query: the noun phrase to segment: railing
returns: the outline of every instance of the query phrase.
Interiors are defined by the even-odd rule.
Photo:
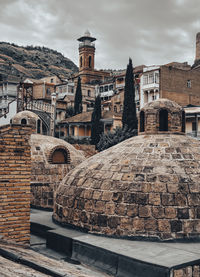
[[[83,42],[79,43],[79,47],[89,46],[94,47],[95,47],[95,43],[93,43],[89,41],[90,42]]]

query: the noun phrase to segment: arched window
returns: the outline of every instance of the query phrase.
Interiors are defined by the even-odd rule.
[[[40,134],[41,130],[40,125],[41,127],[41,122],[38,118],[37,123],[37,133]]]
[[[144,111],[141,111],[140,114],[140,132],[144,132],[145,130],[145,115]]]
[[[92,57],[90,55],[89,58],[89,68],[91,68]]]
[[[159,113],[159,131],[168,131],[168,111],[165,109],[161,109]]]
[[[26,125],[27,123],[27,121],[24,117],[21,121],[21,124]]]
[[[57,147],[53,149],[52,150],[49,157],[49,163],[54,164],[69,164],[70,162],[70,155],[68,150],[61,147]]]
[[[185,133],[185,111],[182,111],[182,132]]]
[[[82,67],[82,55],[80,58],[80,67]]]

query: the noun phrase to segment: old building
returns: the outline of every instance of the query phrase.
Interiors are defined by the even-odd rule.
[[[91,129],[92,121],[91,123],[92,112],[84,112],[71,117],[66,119],[62,121],[58,124],[58,131],[59,137],[65,137],[69,136],[74,138],[77,139],[90,138],[91,134]],[[113,111],[108,111],[104,110],[103,112],[102,110],[102,116],[101,120],[103,124],[104,131],[105,133],[114,129],[117,127],[121,127],[122,125],[121,116],[122,118],[121,114],[112,112]]]

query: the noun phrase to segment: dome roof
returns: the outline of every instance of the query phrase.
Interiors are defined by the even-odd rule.
[[[53,150],[60,149],[66,150],[69,154],[70,158],[70,164],[73,164],[73,167],[81,162],[85,159],[84,155],[70,144],[67,142],[61,139],[56,138],[51,136],[46,136],[38,134],[32,134],[30,143],[31,145],[31,153],[32,161],[40,161],[44,160],[47,164],[48,163],[50,156]],[[39,152],[35,150],[38,146],[40,148]]]
[[[22,120],[21,119],[25,118],[30,119],[35,119],[35,120],[39,119],[38,115],[30,111],[29,111],[25,110],[27,111],[22,111],[18,113],[14,116],[13,115],[12,122],[17,124],[18,123]]]
[[[57,191],[56,200],[53,217],[58,222],[75,226],[79,228],[84,228],[90,232],[107,235],[127,237],[137,237],[154,238],[163,240],[196,237],[200,237],[200,210],[198,206],[200,205],[200,142],[181,133],[181,134],[166,131],[149,134],[143,134],[129,139],[98,154],[85,161],[80,164],[64,178]],[[178,113],[183,110],[177,105],[165,99],[169,114],[173,114],[175,108]],[[151,110],[152,106],[156,107],[161,105],[163,101],[159,100],[144,107],[143,111]],[[158,122],[151,121],[151,125],[157,126]]]

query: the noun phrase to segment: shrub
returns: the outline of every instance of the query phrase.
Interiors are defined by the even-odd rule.
[[[102,151],[119,143],[129,138],[137,135],[137,130],[132,129],[128,129],[126,126],[123,128],[117,127],[116,129],[107,133],[103,134],[100,136],[100,140],[98,144],[97,145],[97,149],[98,151]]]

